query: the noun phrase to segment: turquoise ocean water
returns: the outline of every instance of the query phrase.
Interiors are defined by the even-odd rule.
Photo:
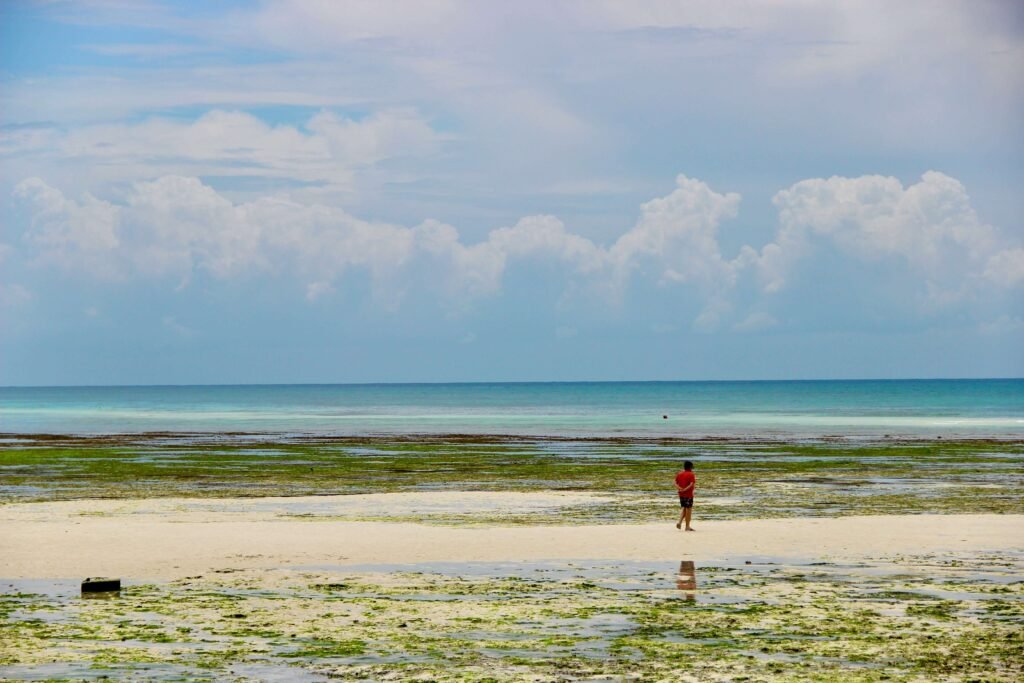
[[[819,436],[826,435],[1024,437],[1024,379],[976,380],[537,383],[99,387],[0,388],[0,433],[128,433],[153,431],[266,432],[296,434],[452,433],[590,436]]]

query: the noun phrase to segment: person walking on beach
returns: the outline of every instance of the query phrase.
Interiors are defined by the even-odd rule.
[[[685,461],[683,470],[676,475],[675,480],[675,484],[678,491],[681,509],[680,518],[676,525],[679,530],[685,521],[685,531],[694,531],[691,525],[692,509],[696,479],[693,469],[693,463],[690,461]]]

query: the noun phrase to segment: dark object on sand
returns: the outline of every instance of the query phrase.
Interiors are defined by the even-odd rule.
[[[121,588],[121,583],[120,579],[106,578],[95,577],[97,578],[87,578],[81,582],[81,593],[100,593],[119,592]]]

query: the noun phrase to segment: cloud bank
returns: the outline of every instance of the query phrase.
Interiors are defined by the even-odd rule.
[[[932,170],[908,188],[892,177],[806,179],[774,195],[779,224],[773,241],[759,248],[745,245],[731,258],[723,255],[719,237],[720,225],[738,215],[741,198],[737,193],[718,193],[703,181],[679,175],[671,193],[642,204],[637,221],[606,246],[571,230],[554,215],[531,215],[489,232],[485,239],[468,244],[454,226],[430,219],[411,227],[361,219],[340,208],[273,197],[237,203],[195,177],[171,176],[133,184],[121,203],[86,195],[74,200],[37,177],[21,181],[14,192],[31,220],[22,242],[33,264],[112,282],[161,278],[185,287],[198,272],[220,279],[274,275],[296,279],[310,301],[331,294],[349,272],[364,273],[370,280],[376,301],[397,310],[409,288],[432,290],[452,307],[464,306],[501,292],[506,269],[515,262],[546,261],[557,264],[570,282],[614,303],[621,302],[632,283],[640,278],[669,289],[683,286],[701,305],[698,327],[715,327],[732,306],[733,293],[745,277],[757,281],[764,298],[784,290],[801,264],[826,245],[855,261],[891,260],[924,285],[935,306],[953,305],[989,290],[1015,287],[1024,283],[1024,249],[978,218],[961,182]],[[746,331],[775,326],[779,321],[764,311],[752,311],[733,324],[736,330]]]

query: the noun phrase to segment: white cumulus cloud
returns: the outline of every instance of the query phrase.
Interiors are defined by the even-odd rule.
[[[803,260],[812,259],[823,241],[832,244],[848,258],[867,260],[889,259],[922,282],[934,305],[952,304],[985,287],[1008,288],[1024,282],[1024,251],[977,217],[960,182],[933,171],[907,188],[894,178],[874,176],[804,180],[775,195],[780,227],[774,241],[759,249],[744,245],[735,258],[724,257],[719,240],[720,224],[738,214],[740,195],[719,193],[700,180],[679,176],[672,192],[642,204],[637,222],[606,247],[572,230],[553,215],[532,215],[491,231],[480,241],[467,244],[454,226],[430,219],[412,227],[361,219],[340,208],[270,196],[247,202],[235,202],[195,177],[171,176],[134,184],[118,204],[87,194],[76,200],[35,177],[21,182],[15,192],[32,218],[22,240],[34,263],[105,279],[168,278],[185,287],[198,272],[219,279],[274,274],[293,278],[310,302],[332,295],[348,271],[362,272],[369,278],[377,305],[397,310],[408,291],[432,291],[457,308],[500,291],[510,263],[554,263],[575,290],[585,290],[619,303],[634,280],[641,279],[668,288],[688,287],[701,307],[693,325],[709,331],[730,320],[736,331],[760,330],[778,324],[769,314],[736,309],[735,292],[751,271],[760,278],[763,292],[783,289]]]
[[[989,258],[984,273],[985,277],[1004,287],[1011,287],[1024,282],[1024,248],[1014,248],[997,252]]]
[[[829,242],[849,256],[861,260],[894,259],[921,278],[935,303],[958,300],[987,281],[1008,287],[1018,281],[1024,271],[1020,256],[1024,251],[1014,247],[1004,235],[978,217],[962,184],[948,175],[930,170],[917,183],[904,187],[897,178],[881,176],[835,177],[803,180],[776,194],[773,200],[779,211],[779,227],[776,238],[757,253],[746,251],[746,261],[756,263],[764,289],[770,293],[783,288],[800,260],[812,257],[820,242]]]
[[[117,275],[109,266],[109,255],[120,246],[119,227],[120,209],[107,202],[86,194],[81,201],[69,200],[60,192],[37,178],[30,178],[20,183],[15,190],[15,195],[29,204],[33,224],[25,237],[40,259],[69,270],[80,269],[101,277],[109,277]]]
[[[76,201],[36,177],[19,183],[15,194],[30,208],[31,225],[23,237],[36,262],[109,279],[137,277],[171,277],[185,284],[199,270],[220,279],[262,272],[288,272],[304,280],[309,301],[331,293],[338,278],[352,268],[368,272],[381,303],[395,308],[418,268],[428,268],[432,285],[454,300],[469,301],[498,292],[510,261],[547,260],[558,264],[569,276],[583,278],[618,299],[633,276],[644,275],[666,283],[694,283],[704,296],[717,297],[734,286],[736,265],[722,258],[716,237],[720,221],[735,215],[740,196],[716,193],[703,182],[680,176],[672,193],[643,204],[638,222],[607,248],[568,230],[561,220],[549,215],[526,216],[510,226],[494,229],[480,243],[464,244],[456,228],[430,219],[412,227],[362,220],[338,208],[274,198],[236,203],[194,177],[168,176],[134,184],[121,204],[86,195]]]

